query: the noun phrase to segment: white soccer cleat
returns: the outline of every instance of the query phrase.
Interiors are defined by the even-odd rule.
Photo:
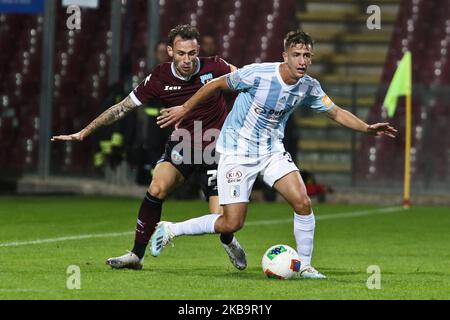
[[[240,270],[244,270],[247,266],[247,264],[246,255],[244,250],[241,246],[236,238],[234,237],[231,243],[228,245],[222,243],[223,246],[228,255],[230,260],[235,267]]]
[[[326,279],[326,276],[317,271],[315,268],[309,265],[310,266],[306,266],[302,267],[301,268],[299,273],[301,278],[308,279]]]
[[[175,237],[171,230],[170,231],[169,224],[171,223],[162,221],[163,222],[158,223],[158,224],[151,238],[151,245],[150,249],[152,257],[157,257],[160,255],[162,251],[167,245],[172,243],[172,239]]]
[[[132,252],[129,252],[123,256],[110,258],[105,263],[114,269],[126,269],[141,270],[143,267],[144,258],[140,259],[137,255]]]

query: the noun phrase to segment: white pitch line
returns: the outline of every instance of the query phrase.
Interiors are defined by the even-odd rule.
[[[0,247],[16,247],[20,246],[44,244],[50,243],[81,240],[99,238],[107,238],[133,235],[135,232],[122,232],[120,233],[89,234],[84,235],[63,237],[28,241],[21,241],[6,243],[0,243]],[[349,218],[390,213],[395,212],[399,212],[403,210],[401,207],[390,207],[378,209],[334,214],[332,214],[321,216],[316,216],[316,221]],[[254,221],[246,222],[245,226],[251,226],[266,225],[290,223],[294,220],[291,218],[289,219],[270,220]]]
[[[389,207],[385,208],[370,210],[350,212],[345,213],[331,214],[320,216],[315,217],[316,221],[317,221],[348,218],[364,216],[381,214],[385,214],[395,212],[399,212],[404,209],[400,207]],[[289,219],[271,220],[253,221],[245,223],[245,227],[246,226],[267,225],[289,223],[294,220],[291,218]]]
[[[90,234],[75,236],[64,237],[45,239],[29,241],[22,241],[7,243],[0,243],[0,247],[15,247],[20,246],[33,245],[51,243],[67,241],[82,240],[86,239],[101,238],[118,237],[122,236],[131,235],[135,232],[123,232],[121,233],[114,233],[94,234]]]
[[[48,290],[44,290],[26,289],[0,289],[0,293],[42,293],[53,292]]]

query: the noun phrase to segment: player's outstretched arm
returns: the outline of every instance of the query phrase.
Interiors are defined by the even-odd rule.
[[[79,132],[74,134],[66,135],[53,136],[51,141],[82,141],[90,135],[96,130],[100,127],[106,126],[111,124],[115,122],[124,117],[127,113],[131,111],[137,106],[129,96],[119,103],[113,106],[104,112],[89,124],[89,125]]]
[[[375,136],[380,136],[384,135],[393,138],[395,138],[398,131],[394,128],[388,123],[378,123],[370,125],[366,123],[353,114],[335,105],[331,110],[327,112],[328,117],[329,117],[340,124],[351,129],[369,134]]]
[[[161,116],[156,120],[158,120],[157,124],[162,128],[181,122],[184,116],[193,109],[199,104],[215,94],[216,91],[221,90],[230,90],[226,80],[226,75],[209,82],[205,85],[193,96],[181,106],[174,107],[167,109],[161,109]]]

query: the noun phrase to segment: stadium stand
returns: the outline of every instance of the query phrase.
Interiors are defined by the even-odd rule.
[[[0,41],[2,49],[0,53],[0,97],[2,104],[0,123],[0,136],[10,138],[1,140],[2,154],[0,158],[1,167],[29,173],[36,171],[38,144],[42,35],[43,17],[23,14],[1,14]],[[109,58],[111,41],[110,26],[110,1],[101,0],[98,10],[82,9],[82,30],[69,30],[66,26],[67,14],[61,3],[57,2],[57,13],[55,41],[53,132],[58,133],[78,130],[102,111],[100,106],[103,98],[107,95]],[[214,35],[218,40],[224,57],[239,66],[265,57],[269,60],[279,60],[280,35],[286,33],[289,28],[285,13],[294,11],[288,9],[294,1],[248,1],[236,0],[231,3],[216,0],[200,1],[160,0],[160,38],[165,40],[170,29],[177,24],[190,23],[197,25],[202,33]],[[122,64],[131,62],[134,86],[149,72],[146,60],[147,26],[147,1],[132,1],[129,5],[132,11],[132,23],[131,56],[122,51]],[[52,144],[52,173],[79,175],[93,173],[93,158],[96,141],[89,139],[82,144]],[[261,25],[252,29],[258,15]]]
[[[313,64],[309,73],[320,81],[324,89],[337,105],[343,106],[356,114],[363,119],[367,119],[370,109],[374,104],[376,95],[381,78],[388,47],[396,18],[400,1],[379,1],[382,13],[382,30],[369,30],[365,24],[369,16],[366,12],[367,5],[359,1],[345,0],[339,0],[331,2],[322,0],[308,0],[303,7],[299,8],[296,15],[301,28],[310,33],[315,41]],[[321,115],[315,115],[308,112],[299,112],[296,119],[300,132],[298,160],[301,168],[315,172],[319,180],[331,184],[336,184],[349,186],[354,183],[353,169],[354,163],[354,153],[358,145],[358,137],[348,130],[339,126]]]
[[[412,175],[412,179],[420,186],[426,189],[429,185],[430,180],[436,179],[444,183],[450,179],[450,159],[449,155],[450,147],[448,135],[443,134],[450,115],[449,110],[449,104],[450,98],[446,90],[441,86],[450,84],[449,74],[448,53],[450,46],[450,22],[449,17],[450,3],[446,1],[439,2],[421,1],[410,1],[404,0],[401,4],[401,8],[392,39],[382,78],[383,88],[378,94],[376,106],[371,111],[369,119],[378,119],[383,112],[382,103],[389,83],[393,76],[398,62],[406,50],[412,51],[413,60],[413,108]],[[398,100],[397,113],[393,119],[388,119],[401,130],[397,141],[362,139],[360,153],[357,164],[356,172],[360,179],[370,179],[374,181],[401,181],[403,174],[405,112],[404,107],[404,98]]]
[[[1,61],[0,70],[0,94],[2,105],[0,116],[0,131],[2,155],[0,161],[1,171],[20,173],[20,172],[34,169],[37,161],[38,127],[38,107],[39,95],[40,71],[38,67],[40,63],[41,51],[42,18],[34,16],[10,15],[1,14],[0,19],[1,23],[0,30]]]

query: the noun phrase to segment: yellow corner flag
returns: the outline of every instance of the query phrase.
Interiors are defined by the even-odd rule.
[[[407,51],[404,55],[398,66],[390,85],[386,96],[383,105],[387,109],[389,118],[394,116],[396,110],[397,100],[399,96],[410,96],[412,91],[412,59],[410,51]]]
[[[397,100],[399,96],[406,96],[405,107],[405,147],[404,184],[403,205],[406,210],[410,207],[410,203],[411,169],[410,170],[411,162],[412,127],[412,58],[411,54],[408,50],[404,55],[398,66],[390,85],[385,99],[383,105],[387,109],[389,117],[393,117],[396,110]]]

